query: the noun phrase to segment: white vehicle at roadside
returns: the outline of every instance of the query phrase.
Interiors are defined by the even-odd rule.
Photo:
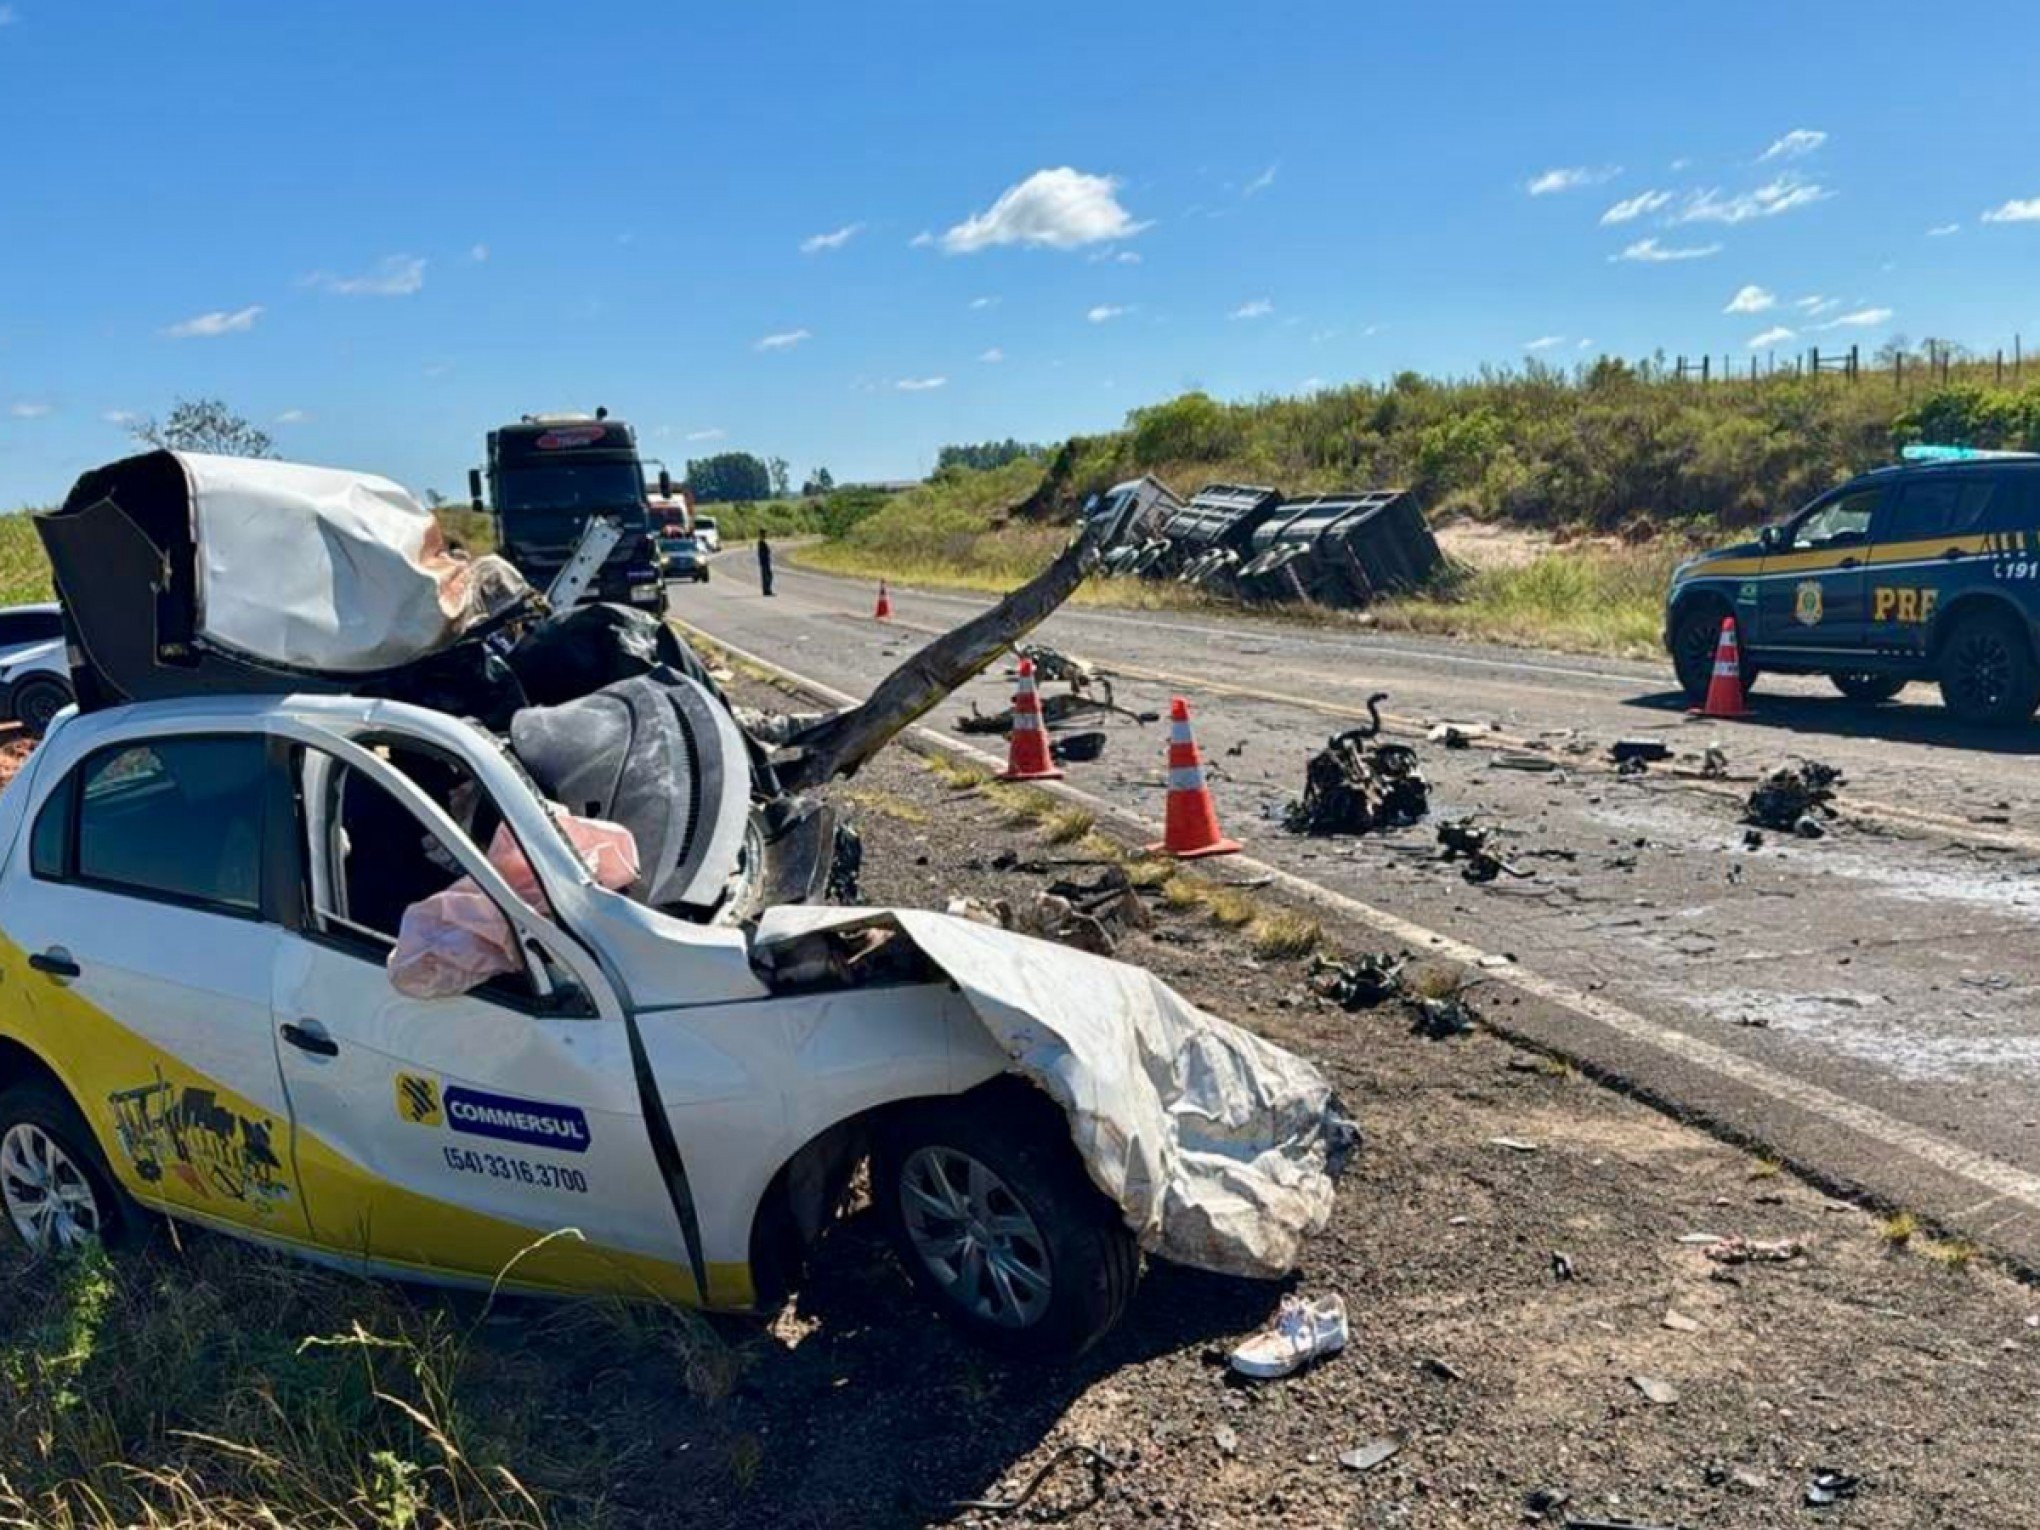
[[[442,566],[393,484],[320,470],[155,453],[93,474],[40,524],[63,590],[94,570],[81,625],[103,659],[0,799],[0,1207],[33,1250],[119,1239],[154,1212],[366,1272],[525,1291],[636,1294],[720,1309],[770,1309],[838,1210],[860,1164],[908,1275],[948,1315],[995,1346],[1041,1354],[1078,1350],[1106,1331],[1131,1298],[1142,1253],[1243,1276],[1282,1275],[1330,1215],[1334,1178],[1356,1135],[1315,1067],[1194,1007],[1140,969],[922,910],[813,906],[812,803],[786,789],[800,761],[749,732],[703,676],[664,665],[484,723],[459,707],[283,684],[333,679],[362,643],[447,621],[449,588],[472,592],[495,578],[482,564]],[[556,682],[560,655],[584,663],[604,622],[631,624],[619,651],[649,646],[650,616],[599,605],[553,617],[469,676],[467,636],[422,641],[416,663],[367,675],[385,690],[495,697],[504,655],[525,689]],[[267,603],[226,599],[228,575],[256,539],[264,569],[293,525],[345,556]],[[190,606],[119,599],[119,568],[133,576],[212,594]],[[285,671],[255,645],[287,642],[327,667]],[[352,635],[347,612],[373,606],[382,619]],[[461,618],[502,635],[480,607]]]
[[[723,549],[718,522],[715,517],[697,514],[693,518],[693,530],[703,552],[710,555],[718,553]]]
[[[0,653],[0,720],[17,722],[32,737],[41,738],[59,712],[73,703],[73,685],[62,638],[33,643]]]

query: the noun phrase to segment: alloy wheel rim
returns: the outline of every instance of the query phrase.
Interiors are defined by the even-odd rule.
[[[54,694],[40,688],[32,692],[21,720],[31,731],[39,732],[45,730],[62,708],[62,703],[55,698]]]
[[[81,1166],[39,1125],[18,1121],[0,1140],[0,1200],[18,1234],[39,1254],[76,1250],[99,1238],[104,1224],[97,1196]]]
[[[2009,655],[2003,642],[1994,636],[1978,635],[1970,639],[1964,647],[1962,672],[1971,701],[1982,706],[1994,705],[2005,693],[2009,684]]]
[[[1048,1304],[1052,1283],[1047,1244],[1026,1206],[994,1170],[968,1154],[950,1147],[932,1146],[918,1149],[903,1164],[896,1189],[908,1237],[917,1256],[951,1300],[975,1316],[1007,1328],[1025,1328],[1038,1321]]]

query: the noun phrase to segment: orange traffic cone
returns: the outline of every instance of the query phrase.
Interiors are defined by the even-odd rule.
[[[874,616],[877,621],[888,621],[893,616],[893,608],[885,580],[881,580],[875,608]]]
[[[1748,715],[1741,679],[1736,623],[1731,614],[1723,619],[1709,687],[1703,707],[1688,708],[1691,715],[1715,718],[1733,718]]]
[[[1147,847],[1150,852],[1162,851],[1178,858],[1195,858],[1241,851],[1241,845],[1220,833],[1213,800],[1205,780],[1201,759],[1191,731],[1187,702],[1181,696],[1172,699],[1168,781],[1164,840]]]
[[[1017,687],[1013,702],[1008,766],[999,779],[1011,781],[1061,779],[1065,773],[1053,764],[1047,744],[1031,659],[1022,658],[1019,663]]]

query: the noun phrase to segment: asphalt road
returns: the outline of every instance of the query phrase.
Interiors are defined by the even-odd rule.
[[[1139,711],[1164,711],[1171,693],[1190,698],[1223,825],[1257,860],[1367,912],[1384,945],[1427,945],[1482,963],[1487,1011],[1501,1023],[1677,1110],[1779,1151],[1818,1178],[1927,1215],[2040,1268],[2040,778],[2030,765],[2040,727],[1993,734],[1952,723],[1923,685],[1878,709],[1843,702],[1822,682],[1764,680],[1746,722],[1688,720],[1665,667],[1236,618],[1064,609],[1036,636],[1117,672],[1119,701]],[[761,598],[747,548],[718,558],[712,584],[674,588],[673,614],[743,650],[858,697],[924,639],[984,606],[981,597],[895,589],[896,622],[873,622],[871,587],[782,567],[774,599]],[[1435,859],[1435,824],[1359,840],[1289,836],[1276,819],[1326,735],[1353,725],[1370,694],[1385,691],[1393,729],[1417,739],[1437,818],[1474,814],[1506,830],[1506,853],[1531,876],[1472,887]],[[1746,849],[1739,808],[1756,774],[1805,755],[1844,767],[1846,818],[1818,842],[1770,836]],[[1069,785],[1153,821],[1163,810],[1164,728],[1114,722],[1104,760],[1072,768]],[[1634,735],[1662,738],[1686,757],[1717,744],[1729,757],[1728,783],[1683,777],[1666,765],[1631,780],[1607,769],[1606,745]],[[985,676],[926,721],[945,732],[968,707],[1002,708],[1011,680]],[[1423,729],[1447,719],[1492,730],[1471,750],[1421,743]],[[1515,770],[1527,756],[1556,768]]]

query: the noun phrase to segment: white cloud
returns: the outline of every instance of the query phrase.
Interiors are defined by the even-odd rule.
[[[1614,204],[1603,213],[1600,219],[1601,225],[1618,225],[1659,210],[1672,200],[1672,192],[1656,190],[1647,190],[1637,195]]]
[[[1658,238],[1651,236],[1628,245],[1617,255],[1609,257],[1611,261],[1658,263],[1706,258],[1719,253],[1723,247],[1718,243],[1699,246],[1668,247],[1661,244]]]
[[[1768,311],[1777,305],[1776,295],[1756,284],[1746,284],[1737,291],[1722,312],[1729,314],[1754,314]]]
[[[1102,324],[1125,314],[1130,310],[1125,306],[1100,304],[1090,308],[1085,315],[1088,321],[1094,324]]]
[[[727,433],[723,427],[716,426],[703,428],[688,432],[683,436],[686,441],[702,442],[719,441],[726,438]]]
[[[211,311],[168,326],[162,332],[166,337],[174,339],[207,338],[250,331],[264,311],[263,306],[258,304],[231,311]]]
[[[121,409],[112,409],[103,412],[101,418],[105,423],[118,427],[124,428],[136,422],[140,418],[135,412]]]
[[[1841,305],[1841,299],[1817,295],[1811,295],[1795,300],[1793,306],[1810,317],[1817,317],[1833,310]]]
[[[799,345],[812,338],[811,331],[804,328],[774,333],[763,336],[755,344],[755,349],[768,352],[789,349]]]
[[[808,255],[841,249],[866,227],[862,222],[853,222],[828,233],[813,235],[803,240],[799,246],[801,253]]]
[[[975,252],[995,246],[1014,244],[1064,249],[1133,236],[1150,225],[1135,221],[1117,199],[1118,179],[1064,167],[1040,170],[1003,192],[989,209],[953,226],[942,237],[943,249],[952,254]]]
[[[1795,337],[1795,331],[1788,327],[1780,325],[1767,329],[1752,337],[1747,343],[1750,349],[1764,349]]]
[[[1006,358],[1003,350],[996,346],[987,349],[980,354],[977,359],[982,363],[995,364],[1003,362]]]
[[[1873,327],[1884,323],[1894,317],[1895,310],[1888,307],[1865,307],[1839,315],[1820,327],[1827,329],[1850,327]]]
[[[1823,130],[1793,129],[1774,141],[1759,157],[1759,162],[1803,157],[1816,151],[1825,143],[1829,135]]]
[[[1322,390],[1325,386],[1325,380],[1318,376],[1311,376],[1302,380],[1298,385],[1298,392],[1316,392]]]
[[[1771,217],[1825,200],[1835,195],[1832,191],[1788,172],[1751,191],[1724,197],[1716,188],[1692,193],[1668,221],[1674,224],[1709,222],[1734,225],[1755,219]]]
[[[46,402],[36,401],[21,401],[13,404],[9,411],[12,417],[25,420],[42,418],[52,413],[52,406]]]
[[[1252,320],[1266,317],[1273,313],[1275,307],[1270,299],[1258,298],[1245,302],[1227,316],[1235,320]]]
[[[992,295],[978,297],[971,300],[968,306],[971,310],[977,311],[986,310],[997,306],[1001,301],[1000,296]]]
[[[302,284],[339,295],[408,296],[420,290],[424,283],[426,259],[393,254],[381,260],[373,271],[352,277],[342,277],[326,272],[316,272],[304,279]]]
[[[479,242],[472,245],[469,254],[471,261],[478,263],[486,263],[490,257],[490,250],[488,244]]]
[[[1249,182],[1243,189],[1243,196],[1251,197],[1266,189],[1276,181],[1280,161],[1271,164],[1262,172]]]
[[[2024,199],[2010,199],[1997,207],[1981,214],[1982,221],[1992,223],[2010,223],[2040,221],[2040,197]]]
[[[1137,265],[1142,263],[1143,258],[1140,253],[1133,251],[1120,251],[1113,258],[1116,263],[1126,265]]]
[[[309,422],[312,417],[309,412],[301,408],[289,408],[275,417],[274,423],[278,425],[293,425]]]
[[[936,242],[935,236],[931,231],[923,230],[915,235],[909,242],[909,248],[925,248],[933,246]]]
[[[1550,169],[1532,178],[1525,187],[1530,196],[1540,196],[1569,191],[1606,182],[1621,172],[1618,166],[1590,167],[1576,166]]]
[[[898,380],[894,385],[897,391],[918,392],[935,390],[946,386],[948,378],[938,375],[920,378],[906,378]]]
[[[1576,349],[1585,350],[1592,348],[1596,342],[1590,338],[1581,338],[1576,345]]]
[[[1962,225],[1958,222],[1947,223],[1927,229],[1927,237],[1944,237],[1960,233]]]
[[[1544,335],[1525,343],[1524,347],[1526,351],[1534,352],[1553,348],[1564,343],[1565,337],[1561,335]]]

